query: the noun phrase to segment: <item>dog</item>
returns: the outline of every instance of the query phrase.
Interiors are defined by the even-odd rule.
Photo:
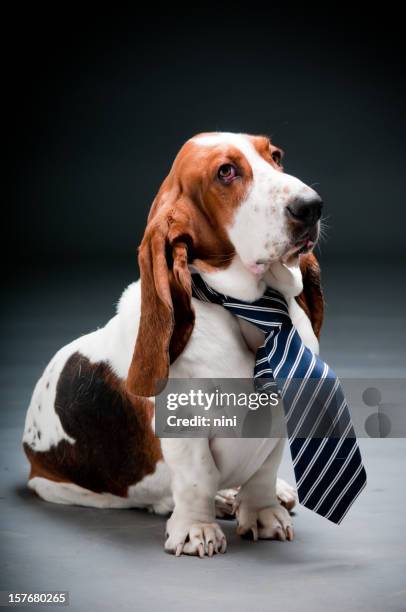
[[[103,328],[75,340],[57,352],[36,384],[26,417],[23,446],[31,467],[28,484],[42,499],[58,503],[107,508],[146,508],[156,513],[170,515],[166,525],[165,550],[169,553],[207,556],[226,551],[226,539],[215,515],[236,514],[239,535],[262,539],[292,540],[293,526],[289,511],[297,501],[294,488],[276,477],[283,449],[283,439],[250,439],[218,438],[209,439],[161,438],[154,437],[154,396],[157,380],[169,378],[253,378],[256,350],[264,338],[249,322],[239,321],[221,306],[197,300],[191,296],[191,274],[196,270],[214,290],[250,302],[260,298],[268,284],[283,293],[288,301],[290,315],[304,343],[316,353],[324,309],[319,265],[312,251],[318,239],[322,204],[319,194],[296,178],[283,172],[282,161],[283,152],[266,137],[227,133],[202,133],[184,143],[153,202],[139,252],[140,280],[130,285],[121,296],[115,316]]]

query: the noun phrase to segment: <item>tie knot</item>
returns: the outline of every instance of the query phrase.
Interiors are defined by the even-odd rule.
[[[263,331],[267,332],[273,327],[279,327],[284,323],[290,322],[288,306],[287,302],[283,295],[277,291],[271,288],[267,289],[263,296],[254,302],[247,302],[231,296],[227,296],[216,291],[207,285],[207,283],[197,274],[192,275],[192,286],[193,296],[201,300],[218,304],[223,306],[234,315],[240,318],[244,319],[258,327]]]
[[[199,274],[195,273],[192,276],[192,290],[193,296],[203,301],[217,303],[225,306],[230,304],[245,305],[253,307],[272,308],[277,308],[288,312],[288,306],[285,297],[278,291],[269,287],[265,291],[264,295],[253,302],[248,302],[232,296],[228,296],[215,290],[206,283]]]

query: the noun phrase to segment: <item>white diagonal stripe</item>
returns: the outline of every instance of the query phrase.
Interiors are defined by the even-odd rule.
[[[303,483],[305,479],[309,474],[313,467],[315,462],[329,439],[330,438],[324,438],[322,443],[318,448],[316,453],[305,472],[297,483],[298,490]],[[338,443],[335,448],[332,454],[333,459],[336,455],[336,449],[340,448],[340,444]],[[348,431],[351,427],[351,423],[350,421],[344,433],[343,438]]]
[[[317,511],[322,504],[324,500],[335,485],[338,480],[346,468],[348,464],[353,456],[357,448],[357,446],[354,441],[354,445],[351,451],[348,455],[345,461],[330,484],[327,488],[315,507],[312,509],[317,512]],[[336,458],[337,453],[335,453],[332,459]],[[308,498],[306,495],[306,502]],[[320,482],[321,478],[317,481]],[[331,463],[331,461],[328,462]]]
[[[313,353],[312,359],[310,363],[307,371],[305,375],[294,399],[289,410],[286,415],[286,418],[288,421],[292,414],[298,400],[308,380],[316,362],[315,356]],[[281,392],[285,395],[286,390]]]
[[[319,415],[315,423],[307,437],[307,441],[303,444],[300,450],[296,455],[294,465],[299,461],[303,453],[307,447],[309,442],[313,437],[316,430],[321,420],[325,414],[331,401],[331,400],[335,393],[338,386],[338,380],[336,380],[335,384],[330,394],[330,395],[325,404],[325,409]],[[324,436],[327,437],[329,436]]]
[[[326,379],[325,373],[327,372],[328,368],[327,364],[325,364],[322,376],[319,380],[313,393],[306,406],[303,410],[303,413],[296,426],[294,432],[290,435],[290,439],[294,439],[297,435],[298,430],[310,411],[319,392],[322,385]]]
[[[352,498],[350,503],[347,508],[345,508],[344,512],[341,516],[337,521],[338,526],[341,522],[342,522],[349,510],[366,486],[366,480],[365,480],[360,488],[357,492],[355,496]],[[363,467],[361,463],[361,468]],[[359,473],[357,476],[358,477]]]
[[[303,503],[307,502],[314,490],[318,485],[324,476],[326,472],[330,466],[332,462],[336,457],[342,446],[343,440],[346,438],[341,438],[339,443],[335,448],[331,456],[326,464],[309,491],[306,496],[302,502]],[[337,475],[332,482],[328,490],[330,490],[336,480]],[[344,469],[346,464],[345,462],[342,467]],[[346,460],[347,462],[348,456]],[[319,499],[319,503],[321,503]]]
[[[283,387],[282,392],[284,394],[289,386],[289,382],[293,376],[293,374],[298,366],[299,363],[303,355],[305,348],[304,344],[301,344],[300,348],[297,355],[296,359],[290,370]]]
[[[290,345],[294,336],[296,331],[294,327],[292,326],[287,339],[283,355],[281,360],[276,368],[274,368],[274,377],[276,378],[278,373],[282,367],[286,360],[289,351]]]
[[[264,373],[268,373],[272,374],[272,369],[268,368],[261,370],[255,374],[256,379],[257,378],[260,378]]]
[[[356,479],[363,468],[363,466],[361,462],[359,466],[357,469],[343,491],[341,493],[334,504],[331,508],[329,512],[324,516],[327,518],[329,518],[347,491],[354,481]]]

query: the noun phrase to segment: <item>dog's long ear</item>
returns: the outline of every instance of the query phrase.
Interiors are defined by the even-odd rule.
[[[139,251],[139,262],[141,277],[141,317],[134,352],[127,379],[127,390],[131,393],[143,396],[152,396],[156,394],[156,384],[158,380],[167,378],[169,366],[183,350],[192,332],[194,324],[194,313],[191,303],[191,277],[188,267],[188,249],[193,240],[188,226],[190,221],[184,213],[181,204],[175,208],[167,206],[158,209],[148,224]]]
[[[299,305],[303,308],[310,319],[315,335],[319,340],[321,327],[323,322],[324,305],[324,301],[321,283],[321,276],[319,263],[313,253],[310,253],[300,256],[300,267],[302,272],[303,282],[303,292],[296,298]]]

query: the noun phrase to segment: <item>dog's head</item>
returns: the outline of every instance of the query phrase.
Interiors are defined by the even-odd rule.
[[[141,395],[154,395],[156,381],[167,377],[169,364],[177,358],[187,343],[194,326],[194,314],[191,302],[191,280],[190,267],[197,269],[209,284],[219,291],[247,301],[256,300],[263,292],[262,278],[270,264],[279,261],[290,262],[299,256],[304,280],[304,290],[300,300],[310,316],[317,336],[320,328],[320,301],[319,268],[311,251],[318,238],[322,203],[317,193],[296,178],[284,173],[282,166],[282,151],[271,143],[267,137],[222,133],[199,134],[185,143],[178,154],[152,205],[139,253],[142,298],[140,326],[127,382],[129,391]]]

